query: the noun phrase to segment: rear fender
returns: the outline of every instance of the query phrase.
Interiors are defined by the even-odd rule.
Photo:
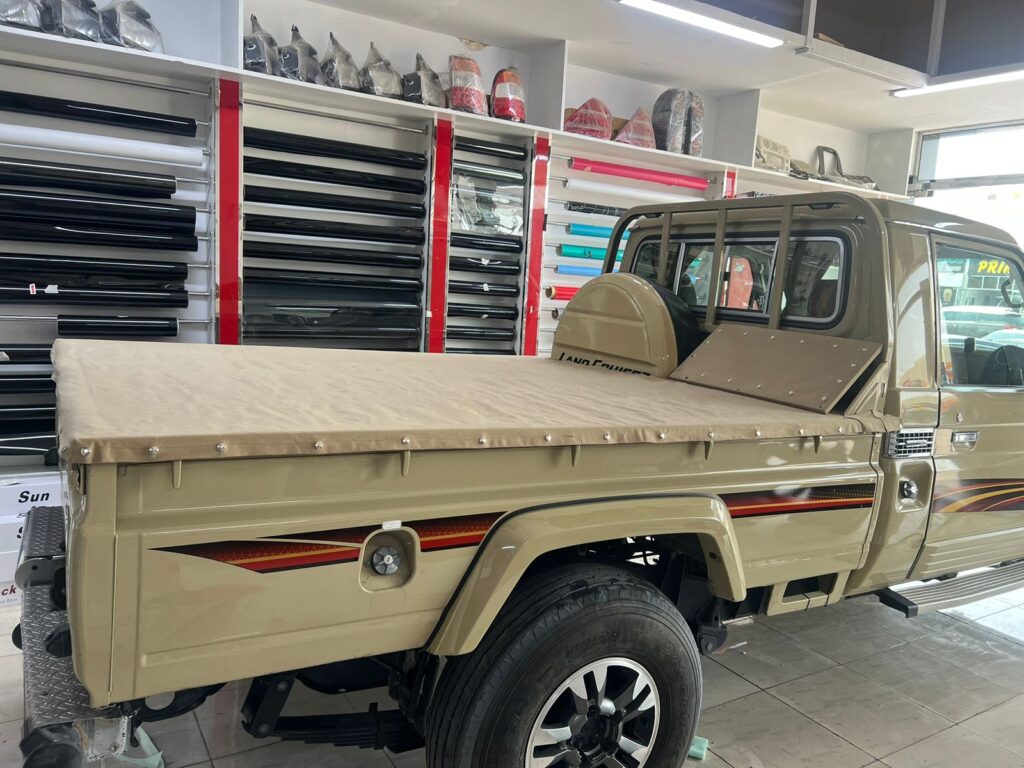
[[[731,518],[724,501],[711,494],[681,493],[622,497],[565,502],[527,508],[510,513],[499,520],[485,538],[427,644],[427,650],[436,655],[448,656],[466,654],[474,650],[530,564],[542,554],[568,547],[630,537],[695,533],[703,549],[713,592],[726,600],[739,601],[745,596],[746,588]]]

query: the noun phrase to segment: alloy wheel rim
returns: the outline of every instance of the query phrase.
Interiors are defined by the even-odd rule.
[[[531,730],[525,758],[525,768],[642,768],[649,760],[658,731],[660,715],[660,696],[652,675],[638,662],[618,657],[610,657],[589,664],[568,677],[545,702]]]

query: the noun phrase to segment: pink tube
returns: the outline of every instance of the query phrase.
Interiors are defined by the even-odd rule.
[[[568,301],[574,297],[580,288],[567,286],[548,286],[545,291],[548,298],[559,301]]]
[[[702,192],[706,190],[710,184],[709,180],[703,178],[623,165],[577,157],[572,157],[569,162],[569,167],[574,170],[633,179],[696,190]]]

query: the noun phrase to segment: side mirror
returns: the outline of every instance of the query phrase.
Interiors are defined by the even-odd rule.
[[[1013,279],[1005,279],[1000,284],[1000,289],[1003,297],[1008,307],[1017,310],[1024,309],[1024,302],[1018,301],[1014,301],[1011,297],[1010,292],[1013,285]]]

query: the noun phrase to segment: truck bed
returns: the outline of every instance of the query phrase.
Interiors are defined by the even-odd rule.
[[[505,356],[458,356],[337,350],[77,340],[57,340],[53,350],[60,448],[73,463],[133,463],[175,460],[567,445],[694,442],[862,433],[876,428],[855,418],[811,412],[750,397],[674,381],[542,359]]]

